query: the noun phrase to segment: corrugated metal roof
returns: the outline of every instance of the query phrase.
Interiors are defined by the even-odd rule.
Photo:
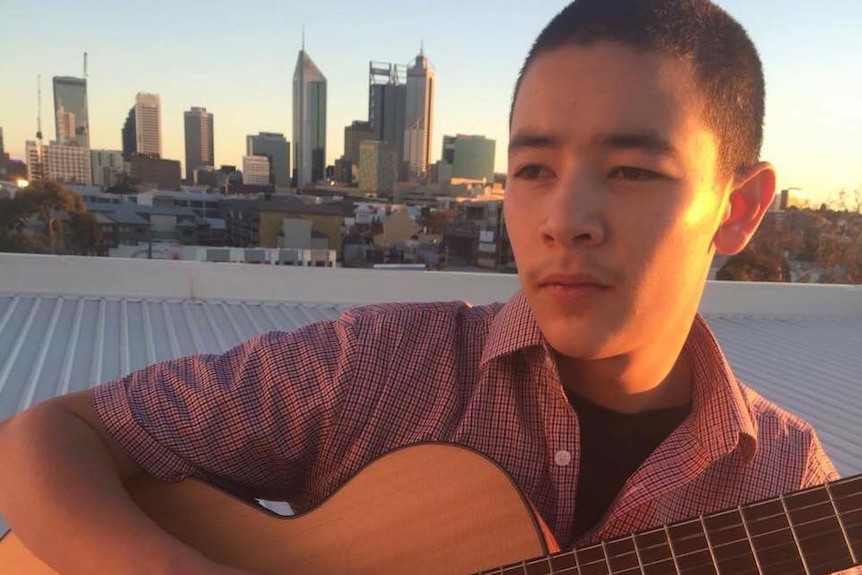
[[[8,417],[36,402],[54,395],[82,389],[123,375],[152,363],[176,357],[200,353],[219,353],[257,334],[276,329],[290,331],[313,322],[336,317],[348,306],[280,303],[256,303],[79,297],[60,297],[25,295],[2,295],[0,299],[0,420]]]
[[[0,294],[0,421],[43,399],[113,379],[157,361],[197,353],[219,353],[259,333],[277,329],[290,331],[313,322],[337,317],[349,305],[279,302],[253,302],[149,298]],[[759,392],[810,421],[818,431],[826,449],[843,475],[862,472],[862,397],[858,390],[862,377],[862,317],[799,317],[716,314],[705,314],[739,377]],[[5,528],[0,518],[0,534]]]

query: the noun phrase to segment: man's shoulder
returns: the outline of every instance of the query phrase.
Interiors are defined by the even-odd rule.
[[[759,436],[766,434],[770,436],[797,437],[810,441],[814,435],[814,428],[809,422],[769,399],[765,397],[745,383],[740,382],[739,384],[750,410],[751,415],[757,427]]]
[[[494,303],[482,305],[473,305],[465,301],[440,301],[438,302],[391,303],[374,304],[351,308],[342,314],[338,321],[356,326],[361,329],[385,327],[400,328],[431,328],[444,325],[450,326],[483,324],[491,322],[502,307],[503,303]]]

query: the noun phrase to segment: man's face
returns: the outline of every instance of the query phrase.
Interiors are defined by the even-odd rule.
[[[661,345],[663,336],[687,332],[699,302],[713,252],[713,238],[727,206],[725,188],[717,174],[717,139],[701,120],[701,102],[690,68],[682,61],[659,53],[639,51],[606,41],[590,47],[563,47],[537,57],[526,72],[514,105],[511,126],[505,217],[523,288],[543,334],[558,353],[577,359],[599,359],[627,354],[650,345]]]

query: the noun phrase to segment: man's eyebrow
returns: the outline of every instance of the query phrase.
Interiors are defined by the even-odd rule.
[[[560,147],[561,143],[558,137],[548,134],[529,132],[518,132],[509,140],[508,151],[510,153],[517,150],[527,148],[551,148]]]
[[[657,155],[661,155],[673,158],[679,158],[679,151],[665,138],[655,131],[647,131],[646,132],[612,133],[599,134],[593,140],[594,145],[605,148],[615,150],[640,150]]]

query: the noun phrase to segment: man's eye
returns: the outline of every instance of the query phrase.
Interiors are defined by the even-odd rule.
[[[632,181],[649,181],[653,180],[664,179],[663,175],[653,171],[640,168],[630,167],[618,167],[611,171],[609,177],[613,179],[622,179]]]
[[[533,180],[548,177],[552,172],[543,166],[534,164],[525,166],[516,172],[515,177],[520,179]]]

